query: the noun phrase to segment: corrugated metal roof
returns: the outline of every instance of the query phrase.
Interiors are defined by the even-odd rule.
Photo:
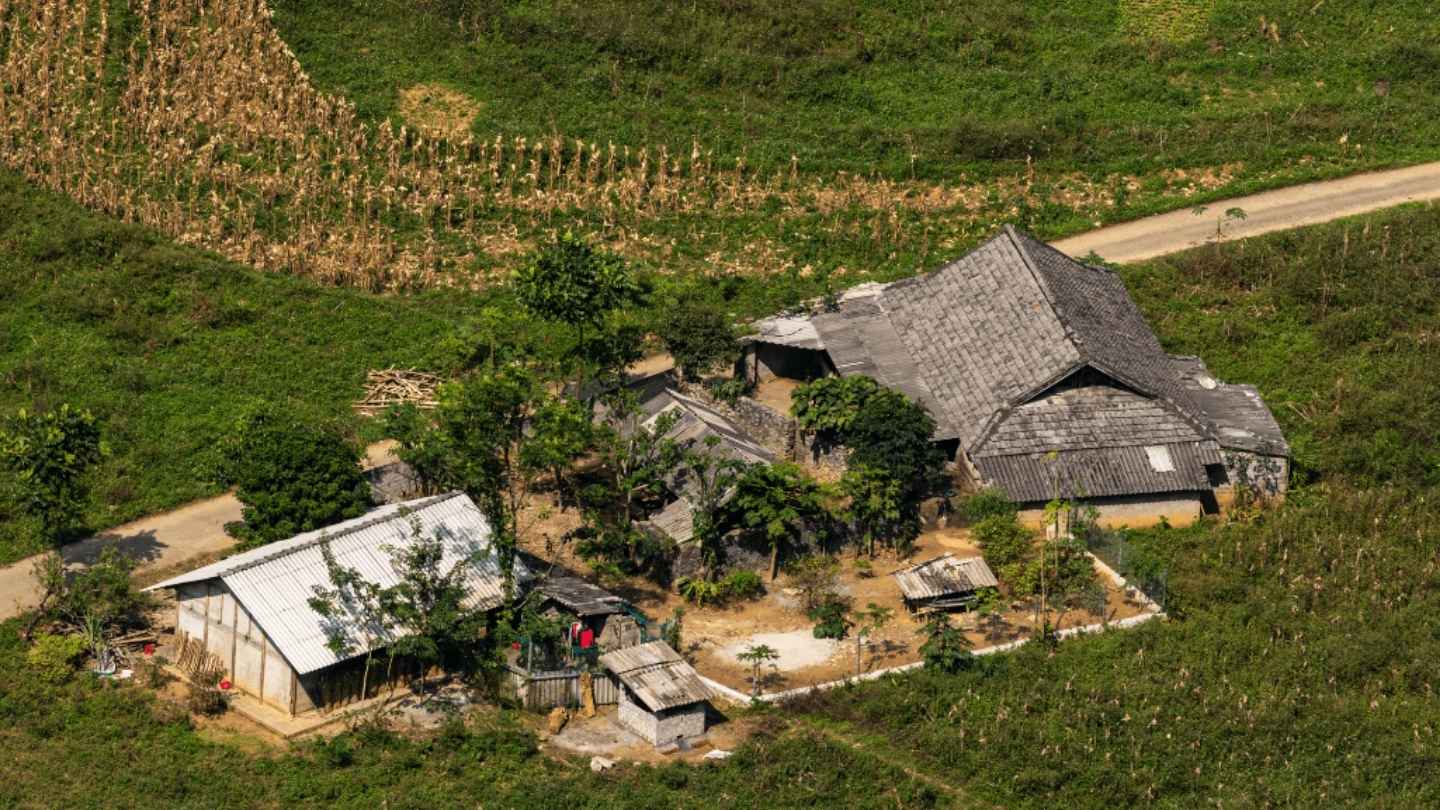
[[[751,324],[756,333],[746,339],[753,342],[766,343],[812,350],[824,349],[823,341],[808,317],[804,316],[776,316],[759,320]]]
[[[699,674],[664,641],[655,641],[606,653],[599,658],[600,664],[610,671],[653,712],[692,704],[711,699],[711,691],[700,679]]]
[[[327,647],[327,621],[308,605],[317,587],[332,587],[320,546],[327,542],[338,565],[354,569],[366,580],[385,588],[398,584],[399,578],[388,549],[402,548],[413,541],[416,528],[425,536],[438,536],[444,543],[443,569],[470,561],[467,604],[486,609],[503,603],[503,579],[491,548],[490,523],[464,493],[452,493],[380,507],[361,517],[243,553],[152,586],[151,590],[218,578],[231,591],[299,674],[309,673],[385,645],[390,639],[373,637],[353,614],[342,621],[355,649],[341,657]],[[531,574],[521,561],[515,561],[516,582],[528,580]]]
[[[649,517],[646,523],[678,543],[689,542],[694,536],[693,505],[683,497],[676,500]]]
[[[972,592],[983,587],[998,587],[998,581],[982,557],[957,558],[948,553],[893,573],[906,600],[922,600]]]

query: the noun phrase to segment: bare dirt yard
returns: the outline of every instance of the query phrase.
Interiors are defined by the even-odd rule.
[[[783,574],[759,600],[722,607],[698,607],[688,604],[677,594],[656,588],[636,589],[627,595],[650,616],[667,618],[684,606],[683,651],[704,675],[745,693],[750,690],[751,668],[736,658],[752,645],[767,644],[781,656],[766,676],[762,687],[772,691],[809,686],[858,674],[854,635],[840,642],[813,638],[813,622],[804,615],[797,593],[788,587]],[[872,561],[872,576],[861,575],[854,554],[842,555],[838,590],[861,609],[872,603],[894,611],[890,624],[869,638],[861,650],[858,672],[868,672],[919,661],[921,619],[907,612],[893,572],[947,552],[963,557],[980,555],[965,529],[943,528],[923,533],[912,555],[902,560],[883,554]],[[982,628],[975,613],[955,614],[976,649],[1028,637],[1036,626],[1031,606],[1015,603],[999,616],[1000,621]],[[1144,613],[1147,605],[1131,599],[1101,574],[1108,591],[1104,617],[1078,609],[1058,615],[1060,628],[1115,621]]]

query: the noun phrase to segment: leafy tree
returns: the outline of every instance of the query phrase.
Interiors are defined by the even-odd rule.
[[[843,441],[851,450],[850,463],[886,470],[899,480],[906,482],[911,497],[918,500],[931,492],[943,465],[943,456],[933,442],[935,422],[924,408],[895,391],[883,390],[867,398],[843,433]]]
[[[144,624],[144,614],[153,601],[137,590],[131,577],[136,565],[136,560],[107,545],[101,550],[98,557],[87,566],[72,569],[67,567],[58,553],[45,554],[36,564],[36,575],[46,596],[48,612],[78,626],[95,623],[105,632],[121,631],[127,628]]]
[[[308,604],[323,617],[327,646],[339,656],[351,655],[359,645],[365,648],[366,661],[361,693],[366,693],[374,648],[384,645],[388,657],[387,678],[395,657],[406,656],[427,667],[437,665],[453,670],[474,671],[482,663],[481,650],[488,618],[483,611],[465,604],[468,592],[466,579],[475,567],[489,565],[489,550],[481,550],[446,565],[444,540],[439,533],[427,533],[412,519],[408,542],[384,547],[398,580],[387,587],[364,578],[359,572],[338,562],[327,539],[320,544],[330,586],[315,586]]]
[[[733,360],[738,353],[738,345],[729,317],[716,307],[688,299],[683,299],[668,308],[660,321],[658,332],[665,347],[688,380],[699,381],[704,374],[727,360]]]
[[[841,440],[866,402],[873,396],[885,389],[872,379],[864,376],[822,377],[798,387],[791,394],[791,412],[802,429],[815,433],[826,434]]]
[[[578,383],[582,389],[587,378],[597,372],[624,366],[637,346],[638,330],[614,327],[610,322],[611,315],[620,309],[641,303],[646,295],[643,288],[621,256],[596,249],[585,240],[567,231],[541,247],[515,274],[513,286],[517,300],[527,312],[546,321],[573,330]]]
[[[1022,527],[1014,514],[994,514],[982,519],[973,526],[972,533],[988,566],[994,571],[1011,593],[1024,594],[1031,592],[1021,582],[1027,569],[1035,558],[1035,537],[1031,532]]]
[[[620,389],[606,399],[610,412],[609,424],[596,426],[596,440],[601,476],[585,490],[585,523],[591,538],[582,545],[581,553],[622,564],[631,573],[637,573],[643,565],[642,552],[654,546],[652,538],[635,525],[635,518],[647,506],[657,504],[668,490],[666,478],[679,466],[683,451],[668,433],[679,417],[675,412],[662,413],[648,429],[632,392]]]
[[[746,472],[749,465],[723,455],[716,450],[720,439],[711,435],[699,449],[692,446],[683,448],[676,488],[684,493],[692,508],[694,541],[699,545],[704,568],[704,579],[714,582],[724,564],[724,540],[731,526],[726,506],[738,482]]]
[[[468,591],[466,579],[474,568],[490,565],[489,550],[482,550],[445,566],[445,543],[438,533],[426,535],[418,526],[413,526],[411,543],[385,549],[399,575],[398,583],[380,592],[381,608],[403,632],[391,647],[395,654],[409,656],[427,665],[439,665],[453,671],[471,672],[478,669],[480,645],[486,625],[486,614],[465,604]]]
[[[877,541],[896,549],[905,549],[920,535],[921,521],[918,502],[905,498],[905,488],[899,480],[887,470],[866,465],[850,464],[841,481],[841,492],[850,499],[846,517],[855,530],[859,541],[873,558]]]
[[[972,645],[966,634],[953,624],[948,614],[937,611],[930,614],[925,623],[917,632],[925,639],[919,649],[925,668],[953,674],[969,668],[973,662]]]
[[[767,664],[774,667],[779,658],[779,652],[768,645],[767,644],[752,645],[742,652],[736,655],[737,660],[750,665],[752,669],[751,675],[752,691],[752,696],[756,696],[760,693],[762,680],[761,673],[762,668]]]
[[[321,629],[326,638],[326,646],[339,658],[349,658],[357,648],[364,648],[365,662],[362,673],[361,694],[368,695],[368,681],[376,648],[393,641],[395,636],[394,618],[385,610],[382,586],[363,577],[356,569],[340,565],[333,553],[330,542],[321,541],[320,549],[327,571],[329,587],[315,585],[307,604],[324,619]],[[388,660],[393,665],[393,648]]]
[[[798,539],[807,527],[818,526],[827,513],[823,489],[796,465],[784,462],[771,465],[760,464],[747,467],[735,483],[733,494],[724,506],[726,524],[737,526],[744,535],[762,541],[771,551],[770,580],[774,581],[778,574],[781,554]]]
[[[807,611],[807,617],[816,623],[811,634],[816,638],[839,640],[844,639],[854,625],[850,615],[850,600],[835,595],[831,595]]]
[[[802,608],[808,613],[820,605],[832,601],[836,598],[838,590],[839,562],[833,557],[825,554],[814,554],[793,561],[787,566],[786,573],[789,585],[799,592]]]
[[[514,550],[522,533],[521,512],[543,462],[551,460],[545,453],[527,455],[526,448],[532,434],[527,428],[531,416],[552,400],[540,378],[530,368],[512,363],[492,369],[484,369],[439,387],[437,405],[428,422],[412,409],[392,411],[386,422],[387,434],[399,441],[398,456],[412,466],[428,490],[457,489],[470,496],[492,523],[499,562],[509,590],[513,585]]]
[[[223,478],[235,485],[237,498],[243,503],[243,523],[226,527],[244,548],[255,547],[362,515],[372,506],[369,486],[360,468],[361,451],[337,433],[298,421],[277,409],[261,409],[242,418],[231,441]]]
[[[102,439],[99,423],[91,413],[63,404],[57,410],[34,412],[24,409],[0,423],[0,466],[13,476],[18,510],[37,521],[42,538],[51,546],[58,545],[65,531],[80,520],[88,497],[90,474],[109,451]]]
[[[853,613],[852,623],[856,630],[855,636],[856,646],[856,672],[857,678],[862,672],[862,651],[865,640],[888,625],[894,617],[894,610],[871,602],[862,610]]]
[[[592,448],[595,438],[595,430],[588,411],[573,399],[551,398],[541,403],[530,418],[530,435],[521,448],[522,463],[531,470],[550,470],[553,478],[557,499],[563,507],[566,498],[564,470]]]

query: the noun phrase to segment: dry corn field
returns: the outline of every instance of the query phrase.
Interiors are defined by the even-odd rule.
[[[794,160],[788,169],[766,175],[748,170],[743,157],[720,157],[693,140],[686,149],[589,143],[559,136],[444,139],[392,124],[361,122],[350,103],[318,91],[275,29],[265,0],[132,0],[133,32],[110,19],[109,3],[89,0],[0,0],[0,160],[29,179],[116,218],[141,224],[259,268],[378,290],[485,283],[477,268],[501,266],[559,218],[578,219],[624,253],[654,255],[657,241],[644,233],[648,222],[695,213],[724,217],[779,204],[780,216],[817,216],[821,228],[888,246],[932,237],[930,223],[943,216],[950,230],[1004,216],[1012,205],[1054,202],[1096,218],[1113,203],[1113,189],[1137,184],[1135,178],[1052,178],[1041,187],[1031,172],[996,183],[937,186],[858,176],[810,177]],[[744,271],[746,262],[727,255],[719,264]]]

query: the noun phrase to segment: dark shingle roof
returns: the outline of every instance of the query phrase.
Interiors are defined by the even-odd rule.
[[[605,615],[623,612],[623,599],[599,587],[577,577],[566,575],[552,574],[541,581],[537,587],[544,595],[581,616]]]
[[[1138,445],[1071,450],[1052,457],[1047,453],[983,457],[973,460],[983,478],[1004,490],[1011,499],[1020,502],[1048,501],[1057,495],[1067,498],[1079,498],[1203,491],[1211,488],[1205,465],[1221,463],[1218,446],[1208,441],[1160,445]]]
[[[1223,383],[1212,376],[1201,359],[1194,357],[1172,357],[1182,385],[1186,386],[1192,399],[1199,404],[1216,440],[1223,448],[1287,457],[1290,451],[1281,428],[1254,386]]]
[[[983,443],[971,456],[978,457],[1089,449],[1122,445],[1147,445],[1192,442],[1206,438],[1203,433],[1164,404],[1123,389],[1102,385],[1088,385],[1060,391],[1008,410],[989,432]]]

